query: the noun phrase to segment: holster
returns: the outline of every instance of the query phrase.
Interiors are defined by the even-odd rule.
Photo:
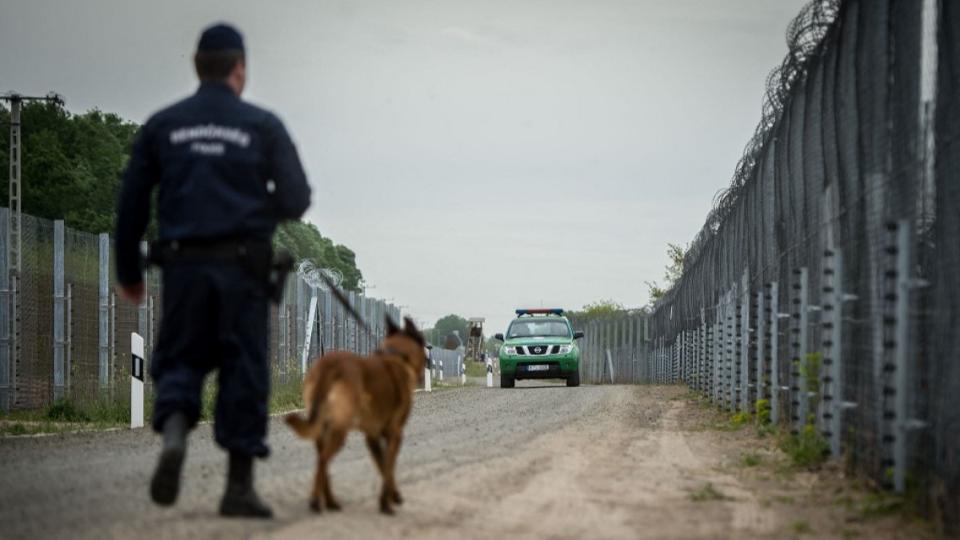
[[[270,268],[268,282],[268,295],[275,304],[279,304],[283,296],[287,276],[292,271],[294,260],[290,253],[281,249],[273,255]]]

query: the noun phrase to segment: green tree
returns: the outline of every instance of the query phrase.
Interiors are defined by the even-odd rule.
[[[608,316],[622,313],[626,310],[623,305],[610,299],[605,299],[584,305],[581,313],[585,316],[590,317],[597,317]]]
[[[575,325],[581,322],[601,318],[608,318],[627,313],[629,311],[621,304],[611,299],[603,299],[584,305],[581,310],[573,311],[569,311],[565,314],[573,321]]]
[[[484,345],[484,349],[489,356],[493,355],[493,356],[497,355],[502,344],[501,340],[498,340],[493,337],[488,337],[485,341]]]
[[[665,296],[679,280],[683,273],[685,255],[689,248],[689,245],[685,247],[677,244],[668,243],[667,248],[667,254],[669,262],[665,269],[664,281],[665,285],[661,287],[656,281],[646,281],[649,297],[649,305],[651,306]]]
[[[459,333],[461,339],[466,345],[469,324],[467,319],[455,314],[450,314],[439,319],[434,327],[425,331],[425,335],[430,342],[436,346],[443,347],[446,337],[455,331]]]
[[[22,111],[22,182],[23,208],[26,213],[48,219],[63,219],[68,227],[94,233],[113,230],[115,221],[115,210],[122,174],[127,162],[131,143],[138,126],[115,115],[93,110],[81,115],[72,115],[59,105],[40,102],[29,102],[24,104]],[[5,128],[9,123],[9,110],[0,109],[0,122],[4,127],[0,132],[0,170],[9,171],[9,130]]]

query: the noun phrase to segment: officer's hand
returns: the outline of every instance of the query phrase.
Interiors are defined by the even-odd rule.
[[[126,300],[137,305],[141,304],[143,302],[145,295],[145,290],[143,281],[138,283],[129,285],[123,285],[121,284],[117,286],[117,290],[120,296]]]

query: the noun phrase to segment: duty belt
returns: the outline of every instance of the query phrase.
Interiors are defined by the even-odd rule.
[[[148,258],[149,263],[161,266],[179,263],[255,263],[261,261],[270,261],[272,249],[269,241],[256,239],[216,238],[218,239],[192,239],[160,241],[151,243]]]
[[[287,275],[293,267],[293,258],[285,251],[281,250],[274,254],[270,240],[247,238],[218,238],[214,239],[193,239],[160,241],[151,243],[146,263],[163,267],[178,264],[237,264],[249,271],[257,280],[263,282],[268,294],[275,303],[280,303]]]

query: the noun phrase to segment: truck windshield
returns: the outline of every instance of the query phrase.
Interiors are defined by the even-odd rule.
[[[567,338],[571,337],[570,328],[566,321],[562,320],[519,319],[518,319],[512,322],[507,333],[507,338],[530,337],[563,337]]]

